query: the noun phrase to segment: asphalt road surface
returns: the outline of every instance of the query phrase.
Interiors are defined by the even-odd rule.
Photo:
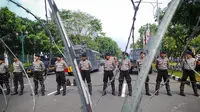
[[[187,96],[183,97],[179,95],[179,85],[181,84],[175,81],[171,80],[171,83],[170,83],[173,96],[167,96],[166,92],[165,87],[161,88],[159,96],[155,96],[149,101],[150,97],[145,95],[145,91],[144,87],[142,92],[143,96],[142,101],[139,108],[140,112],[200,112],[200,98],[194,96],[192,88],[188,86],[185,87],[185,92]],[[71,86],[67,87],[67,95],[65,96],[60,95],[55,97],[54,93],[56,92],[56,86],[55,75],[49,75],[45,81],[46,91],[46,96],[36,96],[36,107],[35,112],[81,112],[81,106],[79,94],[76,86]],[[103,76],[103,72],[101,69],[99,72],[95,72],[91,74],[92,81],[93,87],[93,94],[91,97],[93,104],[95,112],[121,112],[121,108],[128,93],[127,89],[127,85],[125,82],[123,85],[124,88],[121,97],[116,96],[112,96],[111,91],[111,87],[108,87],[108,94],[100,98],[102,92],[102,86],[99,86],[104,83],[102,82]],[[31,90],[27,83],[27,79],[25,77],[25,90],[23,96],[14,95],[16,96],[7,95],[8,102],[8,106],[5,112],[33,112],[33,103],[32,96],[30,96]],[[3,95],[0,95],[0,111],[5,109],[5,101]],[[150,82],[155,83],[156,73],[150,74]],[[155,88],[155,84],[150,84],[150,92],[153,93]],[[115,87],[116,85],[116,91],[117,95],[118,87],[118,80],[117,80],[119,76],[116,76]],[[131,75],[132,79],[132,85],[135,81],[137,79],[137,75]],[[73,83],[74,76],[65,76],[70,79],[71,83]],[[96,102],[100,97],[99,101],[96,105]],[[13,92],[13,87],[12,90]]]

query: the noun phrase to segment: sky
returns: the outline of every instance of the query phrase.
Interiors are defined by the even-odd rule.
[[[54,0],[57,5],[59,9],[68,9],[77,11],[78,10],[88,13],[93,16],[97,17],[102,23],[103,32],[105,32],[106,36],[110,37],[117,42],[122,51],[123,49],[124,51],[127,42],[130,30],[132,24],[132,20],[134,12],[133,7],[131,0]],[[136,41],[139,37],[139,35],[138,31],[141,26],[146,24],[147,23],[155,23],[153,13],[153,8],[152,4],[148,3],[144,3],[147,2],[145,1],[156,2],[156,0],[141,0],[144,2],[140,5],[136,20],[135,29],[135,33]],[[44,0],[14,0],[16,1],[28,9],[39,17],[44,18],[45,18],[45,15]],[[4,6],[8,6],[10,10],[15,12],[18,16],[26,17],[31,19],[35,19],[30,15],[28,14],[23,10],[19,8],[18,7],[7,0],[0,0],[0,7]],[[162,9],[168,6],[166,5],[172,0],[158,0],[160,4],[158,5]],[[155,7],[154,14],[156,11],[156,5],[154,2],[154,7]],[[137,1],[139,0],[135,0],[133,1]]]

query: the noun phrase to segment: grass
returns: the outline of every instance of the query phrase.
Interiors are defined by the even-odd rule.
[[[173,75],[174,75],[181,78],[182,76],[182,72],[180,71],[174,71]],[[196,80],[199,81],[200,81],[200,75],[199,77],[196,73],[195,76],[196,74]],[[153,69],[156,69],[154,62],[152,65]],[[172,70],[168,70],[169,73],[172,73]],[[191,80],[189,78],[188,76],[188,80]],[[199,71],[199,73],[200,73],[200,72]]]

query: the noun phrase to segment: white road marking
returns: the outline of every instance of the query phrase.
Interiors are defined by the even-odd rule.
[[[121,97],[125,97],[126,88],[127,84],[124,82],[123,84]]]
[[[56,93],[58,91],[54,91],[52,92],[46,95],[49,96]],[[62,90],[63,90],[63,88],[59,89]]]
[[[49,96],[56,93],[57,91],[58,90],[52,92],[48,94],[46,95]],[[66,89],[70,87],[71,86],[67,86]],[[63,88],[59,89],[62,90],[63,90]],[[73,86],[73,84],[70,85]]]

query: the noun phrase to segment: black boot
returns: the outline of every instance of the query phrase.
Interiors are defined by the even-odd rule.
[[[88,83],[88,89],[91,96],[92,94],[92,84],[90,83]]]
[[[195,96],[199,97],[198,90],[197,92],[197,87],[196,83],[192,83],[192,85],[194,93]]]
[[[60,94],[60,90],[61,86],[59,85],[57,85],[57,92],[53,95],[59,95]]]
[[[64,84],[63,87],[63,92],[62,96],[65,96],[66,94],[66,84]]]
[[[172,94],[170,88],[169,82],[168,82],[164,85],[166,86],[167,94],[167,95],[172,96]]]
[[[132,96],[132,86],[130,81],[128,84],[128,86],[129,96]]]
[[[180,95],[182,96],[186,96],[184,92],[184,83],[182,82],[180,86]]]
[[[23,95],[24,85],[22,83],[21,87],[21,90],[19,94],[19,95]]]
[[[156,95],[160,95],[159,94],[160,82],[157,82],[156,84],[155,91],[158,91],[154,94]]]
[[[45,96],[45,88],[44,83],[41,88],[41,95],[44,96]]]
[[[113,81],[111,84],[112,91],[112,95],[115,96],[115,83]]]
[[[147,83],[145,83],[146,95],[151,96],[151,94],[149,92],[149,84]]]
[[[102,93],[103,96],[107,94],[106,92],[107,84],[108,83],[104,83],[103,88],[103,95]]]
[[[15,85],[14,89],[14,93],[11,95],[15,95],[18,94],[17,87]]]
[[[121,96],[122,90],[122,86],[123,82],[120,82],[119,85],[118,92],[118,96]]]
[[[0,89],[0,94],[3,94],[2,89]]]
[[[23,90],[21,90],[19,94],[20,96],[23,95]]]

